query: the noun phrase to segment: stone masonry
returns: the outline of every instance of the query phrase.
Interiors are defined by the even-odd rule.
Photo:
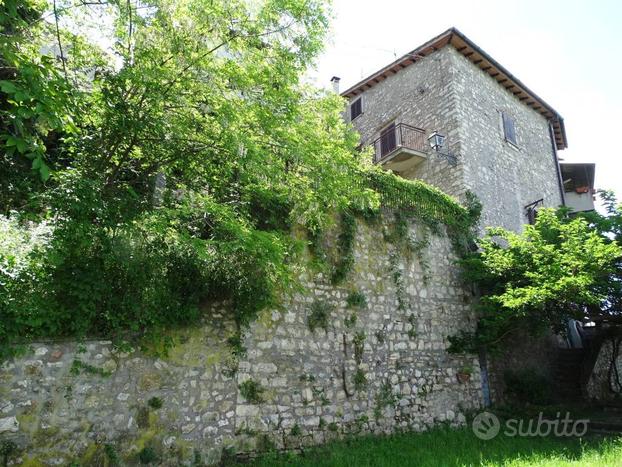
[[[451,45],[447,45],[402,69],[350,99],[350,103],[361,97],[363,113],[351,122],[360,135],[363,145],[370,145],[390,122],[402,123],[425,129],[428,136],[433,130],[445,134],[447,147],[459,157],[457,166],[452,166],[430,150],[427,159],[413,169],[400,174],[406,178],[421,179],[460,199],[466,190],[474,192],[483,204],[481,226],[501,226],[518,232],[527,221],[525,206],[542,198],[544,206],[558,207],[562,202],[548,121],[545,117],[527,105],[462,55]],[[515,120],[517,146],[505,140],[501,113],[505,112]]]
[[[130,465],[148,454],[157,456],[157,465],[189,465],[194,459],[213,464],[224,452],[253,453],[269,447],[293,449],[353,433],[385,433],[400,429],[422,430],[441,422],[463,425],[465,411],[480,408],[482,401],[480,373],[477,358],[449,355],[447,336],[475,326],[470,305],[471,294],[461,283],[449,239],[434,235],[420,257],[396,256],[392,246],[383,239],[382,229],[359,222],[355,251],[355,268],[342,286],[332,286],[324,275],[309,267],[300,274],[305,290],[283,301],[281,308],[263,312],[244,334],[245,351],[235,372],[234,357],[227,340],[235,330],[226,304],[213,304],[207,309],[204,326],[171,332],[178,342],[165,358],[138,351],[115,349],[109,341],[35,343],[25,355],[0,366],[0,442],[14,441],[18,448],[9,458],[9,465],[69,465],[73,460],[85,465],[102,465],[113,456]],[[311,331],[308,322],[314,303],[321,303],[328,312],[326,329]],[[354,290],[364,296],[367,304],[361,308],[347,308],[346,299]],[[410,234],[417,239],[422,230],[414,225]],[[458,377],[458,373],[471,373],[470,378]],[[398,306],[400,293],[405,306]]]

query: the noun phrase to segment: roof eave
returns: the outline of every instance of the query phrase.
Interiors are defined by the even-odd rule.
[[[342,93],[343,97],[351,98],[378,84],[382,80],[445,46],[451,44],[460,53],[492,77],[501,85],[518,98],[521,102],[537,111],[550,121],[553,126],[557,149],[564,149],[568,146],[564,122],[560,114],[501,65],[458,30],[455,28],[451,28],[417,48],[401,57],[382,69],[359,82]]]

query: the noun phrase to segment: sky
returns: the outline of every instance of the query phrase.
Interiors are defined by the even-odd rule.
[[[557,153],[564,162],[596,162],[596,189],[613,189],[622,199],[622,151],[616,135],[622,136],[622,1],[496,0],[446,0],[442,2],[420,2],[415,0],[371,2],[360,0],[333,0],[333,19],[328,44],[309,77],[317,84],[328,89],[331,76],[340,76],[343,90],[449,28],[455,26],[561,114],[565,122],[569,148]]]

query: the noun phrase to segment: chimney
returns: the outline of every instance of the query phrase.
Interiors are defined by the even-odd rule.
[[[340,78],[336,76],[333,76],[330,81],[331,81],[333,89],[334,92],[338,94],[339,94],[339,86]]]

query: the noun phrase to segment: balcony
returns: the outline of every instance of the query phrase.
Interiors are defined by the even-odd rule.
[[[374,162],[380,164],[385,168],[397,172],[402,172],[412,168],[424,161],[428,157],[429,145],[424,130],[403,123],[390,125],[382,131],[380,137],[373,142],[374,150]]]

